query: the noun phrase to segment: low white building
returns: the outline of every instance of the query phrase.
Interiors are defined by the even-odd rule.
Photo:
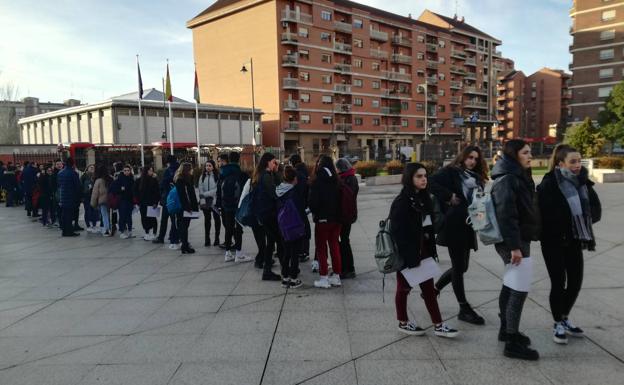
[[[114,97],[105,101],[57,110],[20,119],[18,123],[20,130],[20,139],[22,144],[53,144],[86,142],[96,144],[108,144],[135,145],[141,142],[140,120],[138,110],[138,92]],[[253,144],[254,134],[251,109],[207,104],[199,104],[199,141],[201,145],[214,144],[226,146],[249,145]],[[152,88],[145,91],[141,103],[145,136],[145,144],[169,142],[169,119],[168,107],[162,92]],[[172,113],[173,143],[196,143],[196,131],[195,104],[175,97],[171,105]],[[261,111],[255,109],[256,132],[260,131]],[[254,140],[260,144],[258,136]]]

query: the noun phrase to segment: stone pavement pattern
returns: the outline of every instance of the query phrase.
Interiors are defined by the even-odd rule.
[[[586,254],[585,284],[572,315],[573,321],[586,330],[587,339],[572,339],[567,347],[554,344],[551,338],[552,321],[548,309],[549,282],[537,242],[531,250],[536,258],[535,284],[525,307],[521,325],[543,357],[539,362],[529,363],[503,358],[502,343],[497,342],[497,300],[503,267],[492,247],[482,247],[472,259],[466,279],[469,300],[486,319],[486,326],[476,327],[456,320],[457,306],[450,286],[440,295],[442,315],[463,332],[457,340],[444,340],[433,336],[430,328],[425,337],[406,337],[396,331],[394,306],[394,277],[386,277],[385,303],[382,299],[381,276],[376,272],[372,256],[378,220],[384,218],[398,186],[363,187],[359,202],[360,214],[352,235],[358,278],[344,282],[343,288],[327,290],[313,289],[309,263],[302,265],[304,288],[287,292],[277,283],[262,282],[252,264],[224,263],[221,249],[201,247],[203,224],[194,220],[189,234],[199,253],[189,256],[137,239],[104,238],[86,233],[72,240],[27,219],[22,209],[0,209],[0,385],[32,385],[125,384],[129,385],[244,384],[613,384],[624,384],[624,248],[622,238],[624,223],[624,185],[598,185],[604,208],[603,221],[596,226],[598,252]],[[410,315],[422,325],[430,325],[421,298],[415,293],[409,300]],[[250,230],[244,234],[244,249],[256,253]],[[446,249],[440,248],[442,268],[451,266]]]

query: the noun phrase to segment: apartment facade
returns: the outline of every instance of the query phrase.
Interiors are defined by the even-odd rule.
[[[624,79],[624,0],[575,0],[570,11],[572,22],[570,32],[573,37],[573,42],[570,48],[572,59],[570,66],[572,73],[572,87],[573,92],[571,104],[571,122],[580,122],[586,117],[596,120],[599,112],[604,106],[605,101],[615,84]]]
[[[264,112],[262,135],[263,144],[285,148],[286,153],[304,149],[307,159],[336,145],[342,155],[356,149],[395,154],[398,147],[415,145],[425,140],[454,149],[461,140],[484,140],[490,135],[496,109],[496,78],[499,71],[507,71],[514,63],[503,58],[497,48],[501,42],[457,18],[450,18],[425,10],[417,20],[349,1],[307,0],[219,0],[186,24],[193,30],[194,52],[203,100],[221,104],[249,105],[251,98],[250,77],[239,74],[239,67],[253,59],[255,102]]]
[[[572,96],[570,88],[571,75],[561,70],[543,68],[527,77],[522,71],[512,71],[499,77],[497,103],[499,126],[499,135],[504,138],[521,138],[538,140],[549,137],[561,137],[569,120],[569,102]]]

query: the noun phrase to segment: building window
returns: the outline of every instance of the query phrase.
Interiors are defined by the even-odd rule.
[[[304,114],[300,116],[300,119],[301,123],[306,124],[310,124],[311,122],[311,120],[310,115]]]
[[[443,73],[442,73],[438,74],[439,81],[440,80],[445,80],[445,74]]]
[[[425,75],[424,71],[422,70],[417,70],[417,76],[420,77],[424,77]]]
[[[300,72],[299,77],[302,81],[308,82],[310,79],[310,74],[307,72]]]
[[[614,87],[602,87],[598,89],[598,97],[608,97],[611,92],[613,88]]]
[[[408,120],[406,119],[401,119],[401,127],[403,128],[407,128],[408,126]]]
[[[423,41],[425,40],[423,35],[418,35],[417,38],[417,42],[421,43],[425,42]]]
[[[416,103],[416,110],[419,111],[423,111],[424,109],[423,103]]]
[[[355,28],[362,29],[363,27],[363,21],[359,19],[354,19],[353,22],[353,27]]]
[[[531,88],[536,88],[536,82],[534,81],[532,81],[531,86]]]
[[[602,16],[601,19],[602,21],[606,21],[614,19],[616,16],[616,10],[612,9],[614,10],[606,10],[602,12]]]
[[[531,98],[536,98],[536,91],[535,90],[531,92]]]
[[[301,93],[300,96],[300,101],[303,103],[309,103],[310,101],[310,94],[305,93]]]
[[[375,89],[380,89],[380,82],[378,81],[372,81],[372,88]]]
[[[446,63],[445,62],[445,57],[441,56],[440,55],[438,62],[442,64]]]
[[[331,34],[326,32],[321,32],[320,35],[321,40],[324,41],[330,41],[331,39]]]
[[[354,98],[353,100],[353,104],[356,106],[363,106],[363,99],[361,98]]]
[[[322,11],[321,12],[321,19],[327,21],[331,21],[332,19],[332,15],[330,11],[326,11],[324,10]]]
[[[600,60],[604,60],[611,59],[614,57],[614,49],[606,49],[600,51]]]
[[[416,120],[416,127],[419,128],[425,127],[424,126],[424,121],[420,119]]]
[[[445,41],[441,40],[439,40],[439,43],[438,43],[440,47],[444,48],[445,46]]]
[[[357,68],[361,68],[363,67],[363,63],[361,59],[353,59],[353,66]]]
[[[353,86],[356,87],[362,87],[363,85],[363,80],[361,79],[353,79]]]
[[[444,111],[445,113],[445,105],[439,105],[438,107],[438,111],[443,113]]]
[[[322,123],[327,125],[331,125],[333,120],[332,116],[323,116],[322,119]]]
[[[359,117],[355,117],[357,118],[354,118],[354,123],[356,126],[360,126],[363,125],[363,118]]]
[[[440,96],[444,96],[445,95],[445,91],[444,89],[440,89],[438,92],[439,97]]]
[[[375,108],[379,108],[380,106],[380,101],[376,99],[373,99],[372,102],[372,107]]]
[[[610,40],[615,38],[615,29],[610,29],[612,30],[607,30],[601,31],[600,36],[600,40]]]
[[[373,62],[372,65],[372,70],[375,71],[380,71],[380,63],[378,62]]]
[[[322,103],[325,104],[331,104],[333,101],[333,97],[330,95],[322,95]]]
[[[359,48],[363,48],[363,40],[361,39],[355,39],[354,37],[353,42],[353,46]]]
[[[322,54],[321,57],[321,62],[327,63],[331,63],[331,55],[327,54]]]
[[[300,49],[298,52],[299,57],[303,59],[309,60],[309,50],[305,49]]]
[[[614,77],[613,76],[613,68],[609,68],[605,69],[601,69],[599,72],[599,76],[601,79]]]
[[[401,110],[408,110],[409,108],[409,103],[406,101],[401,101]]]
[[[321,77],[323,85],[324,84],[331,84],[332,82],[332,75],[322,75]]]
[[[308,28],[301,27],[300,26],[298,30],[298,34],[301,38],[302,37],[308,38],[309,34],[309,32]]]
[[[375,126],[380,126],[380,119],[378,118],[373,118],[372,121],[372,125]]]
[[[417,52],[416,56],[418,60],[424,60],[424,53],[422,52]]]

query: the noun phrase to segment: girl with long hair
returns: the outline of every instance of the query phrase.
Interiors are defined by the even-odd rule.
[[[145,232],[143,239],[146,241],[152,241],[157,238],[156,234],[158,225],[156,218],[147,216],[148,207],[157,208],[160,200],[160,193],[159,186],[153,167],[149,166],[146,166],[141,169],[141,175],[139,179],[135,184],[135,198],[139,205],[139,209],[141,217],[142,226]]]
[[[100,165],[96,167],[94,178],[95,178],[95,182],[92,190],[91,199],[91,206],[99,210],[101,218],[101,232],[103,236],[108,237],[112,236],[109,213],[108,200],[107,202],[108,191],[113,181],[112,177],[109,174],[107,167],[104,165]]]
[[[192,165],[187,162],[183,162],[179,167],[175,174],[173,179],[180,201],[182,207],[182,211],[176,214],[178,234],[182,244],[181,249],[182,254],[191,254],[196,252],[191,246],[188,239],[188,230],[191,218],[189,217],[185,217],[185,212],[189,214],[193,212],[199,211],[199,208],[192,177]]]
[[[205,164],[200,178],[198,184],[200,203],[200,207],[204,215],[204,223],[205,241],[204,246],[210,246],[211,244],[210,236],[211,226],[211,216],[215,224],[215,229],[214,246],[218,246],[220,243],[219,239],[220,237],[221,221],[220,216],[215,209],[216,198],[219,178],[219,173],[213,160],[208,160]]]

